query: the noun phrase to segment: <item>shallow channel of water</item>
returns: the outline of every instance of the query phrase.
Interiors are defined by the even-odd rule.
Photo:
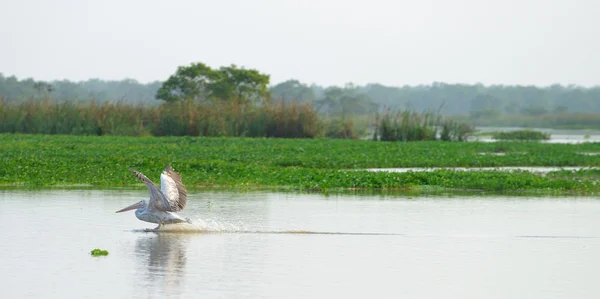
[[[597,275],[600,264],[600,202],[596,198],[552,197],[509,197],[373,195],[333,195],[257,192],[190,192],[188,207],[182,212],[205,232],[187,233],[145,233],[138,230],[155,226],[137,220],[133,213],[114,214],[116,210],[148,196],[146,190],[44,190],[40,191],[0,190],[0,238],[2,242],[0,285],[6,298],[397,298],[595,298],[600,292]],[[108,249],[109,257],[91,258],[89,251],[95,248]]]
[[[600,131],[596,130],[580,129],[582,130],[572,129],[557,129],[535,128],[511,127],[476,127],[477,131],[481,133],[501,131],[509,132],[511,131],[528,129],[542,132],[550,134],[550,140],[540,141],[544,143],[558,143],[573,144],[591,142],[600,142]],[[475,136],[469,139],[471,141],[490,142],[494,142],[498,141],[493,139],[489,136]]]
[[[565,170],[571,171],[588,170],[596,170],[600,168],[596,167],[565,166],[561,167],[535,166],[507,166],[503,167],[417,167],[395,168],[369,168],[364,170],[376,172],[382,171],[387,172],[396,172],[405,173],[403,172],[433,171],[445,169],[445,170],[464,171],[526,171],[545,174],[549,172]]]

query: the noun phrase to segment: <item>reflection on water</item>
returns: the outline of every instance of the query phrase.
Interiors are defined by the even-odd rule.
[[[132,214],[122,215],[114,213],[119,207],[148,196],[146,191],[76,190],[54,190],[34,191],[0,190],[0,239],[2,243],[0,282],[3,298],[360,298],[596,298],[600,291],[596,276],[600,265],[600,201],[595,198],[553,197],[480,197],[457,194],[429,196],[394,194],[359,194],[339,195],[257,192],[188,192],[188,208],[182,214],[213,230],[201,233],[146,233],[139,230],[155,226],[140,221]],[[108,257],[92,258],[88,252],[94,248],[107,249],[110,253]]]
[[[142,268],[138,273],[146,273],[145,277],[138,281],[140,290],[145,290],[149,296],[153,294],[163,294],[178,295],[181,291],[181,287],[185,279],[186,259],[186,244],[189,237],[181,234],[171,233],[147,233],[139,236],[136,241],[135,254],[139,261],[138,266]]]

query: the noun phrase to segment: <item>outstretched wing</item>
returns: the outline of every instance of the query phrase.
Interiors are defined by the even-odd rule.
[[[148,205],[153,208],[164,211],[170,211],[170,205],[164,194],[161,191],[155,184],[142,173],[130,168],[129,170],[133,173],[136,178],[145,183],[145,184],[150,192],[150,199]]]
[[[177,212],[185,208],[187,201],[187,192],[185,187],[182,182],[181,177],[178,173],[174,171],[170,165],[167,165],[160,177],[161,181],[161,190],[165,197],[168,204],[171,209],[167,211]]]

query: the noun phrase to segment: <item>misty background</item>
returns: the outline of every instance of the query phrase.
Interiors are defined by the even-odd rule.
[[[363,86],[372,82],[388,86],[427,85],[437,82],[452,84],[517,85],[549,86],[555,84],[591,87],[599,84],[600,72],[600,18],[600,2],[593,0],[487,0],[429,0],[417,1],[397,0],[304,0],[300,1],[258,0],[251,1],[235,0],[212,1],[198,0],[159,1],[155,0],[0,0],[0,42],[0,71],[6,75],[45,81],[61,80],[84,81],[93,78],[116,81],[131,77],[142,83],[166,80],[178,66],[200,61],[212,67],[234,64],[270,74],[272,85],[291,79],[323,86],[342,86],[349,82]]]
[[[517,115],[532,117],[555,114],[600,113],[600,40],[600,2],[588,0],[558,1],[527,0],[521,1],[432,0],[418,1],[355,0],[299,1],[255,0],[196,1],[188,0],[163,1],[27,0],[0,0],[0,40],[0,98],[6,103],[52,99],[57,101],[114,102],[155,106],[161,103],[156,97],[156,92],[164,81],[181,66],[200,61],[214,67],[235,65],[257,70],[270,76],[269,88],[273,99],[294,100],[311,103],[320,113],[358,115],[408,107],[418,110],[432,109],[446,115],[463,115],[482,124],[485,120]]]
[[[293,79],[270,86],[271,97],[276,100],[308,102],[324,113],[334,108],[327,106],[326,95],[335,91],[354,97],[361,96],[347,113],[354,114],[368,114],[385,108],[400,109],[408,107],[418,110],[438,110],[445,115],[456,115],[487,116],[501,114],[513,114],[536,115],[571,112],[580,113],[600,113],[600,87],[584,87],[572,85],[566,86],[556,84],[547,87],[494,85],[486,86],[482,84],[456,84],[436,83],[425,85],[394,87],[374,83],[361,86],[352,84],[346,84],[342,86],[324,86],[304,83]],[[31,79],[19,79],[14,76],[6,77],[0,73],[0,94],[6,103],[10,103],[49,98],[59,101],[74,101],[119,102],[129,104],[157,105],[161,103],[155,96],[162,83],[158,81],[144,84],[132,79],[126,79],[118,81],[107,81],[98,79],[76,82],[65,80],[45,82]]]

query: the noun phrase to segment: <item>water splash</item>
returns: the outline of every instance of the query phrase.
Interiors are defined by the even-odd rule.
[[[190,224],[200,231],[209,232],[246,232],[249,230],[242,225],[244,224],[238,224],[210,219],[204,219],[198,218],[198,219],[191,221]]]
[[[188,218],[186,222],[174,224],[168,224],[162,225],[157,229],[151,229],[133,230],[140,232],[173,233],[235,233],[258,234],[281,234],[304,235],[377,235],[382,236],[403,235],[405,234],[389,233],[367,232],[336,232],[318,231],[296,230],[271,230],[251,229],[247,228],[242,224],[237,224],[211,219],[200,219],[192,220]]]
[[[195,220],[188,219],[187,218],[188,222],[161,225],[158,229],[149,229],[137,230],[144,232],[165,232],[188,233],[216,233],[218,232],[223,233],[246,232],[250,231],[240,224],[238,225],[232,223],[210,219],[201,219],[199,218]]]
[[[233,233],[256,234],[279,234],[302,235],[354,235],[377,236],[401,236],[406,234],[390,233],[368,232],[338,232],[318,231],[296,230],[272,230],[250,229],[246,228],[242,225],[238,225],[231,223],[208,219],[198,219],[193,221],[175,224],[166,224],[157,229],[151,229],[133,230],[139,232],[172,233]]]

